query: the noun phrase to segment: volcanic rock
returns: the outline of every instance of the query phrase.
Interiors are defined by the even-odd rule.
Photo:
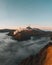
[[[25,29],[20,30],[22,31],[17,31],[19,30],[9,32],[8,35],[13,36],[13,38],[19,41],[23,41],[31,39],[31,37],[36,37],[34,36],[41,37],[47,37],[51,36],[52,32],[45,31],[35,28],[28,27]]]

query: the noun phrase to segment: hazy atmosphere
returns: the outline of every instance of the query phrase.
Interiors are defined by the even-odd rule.
[[[0,65],[52,65],[52,0],[0,0]]]

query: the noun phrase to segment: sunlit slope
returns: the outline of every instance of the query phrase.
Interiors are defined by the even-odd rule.
[[[52,65],[52,43],[50,43],[44,47],[37,55],[33,55],[29,57],[22,61],[20,65]]]

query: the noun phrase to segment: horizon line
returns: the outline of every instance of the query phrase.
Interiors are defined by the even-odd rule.
[[[33,28],[38,28],[44,30],[52,30],[52,26],[47,26],[35,25],[24,25],[22,26],[12,26],[4,27],[0,27],[0,29],[16,29],[25,28],[29,26]]]

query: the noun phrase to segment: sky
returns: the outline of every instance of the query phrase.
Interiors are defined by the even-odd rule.
[[[31,25],[35,26],[36,25],[40,27],[42,26],[45,27],[43,26],[52,28],[52,0],[0,0],[0,28],[5,28],[10,27],[11,28],[16,26],[17,27],[18,26]]]

